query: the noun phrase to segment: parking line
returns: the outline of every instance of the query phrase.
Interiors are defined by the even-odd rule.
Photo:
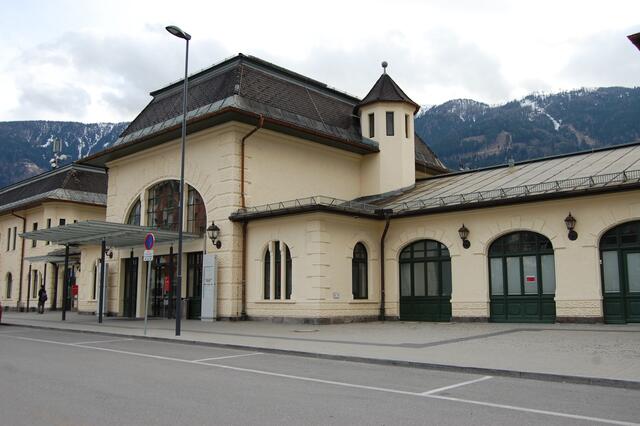
[[[627,422],[560,412],[534,409],[523,407],[450,397],[431,394],[426,395],[422,393],[413,392],[394,389],[361,385],[302,376],[291,375],[247,368],[237,367],[220,364],[213,364],[176,358],[119,350],[108,348],[89,346],[78,344],[60,342],[49,340],[8,335],[5,337],[30,341],[55,344],[65,346],[136,356],[146,358],[151,358],[190,364],[200,365],[267,376],[325,384],[344,387],[371,390],[375,391],[448,401],[482,406],[543,415],[616,425],[629,426],[640,426],[640,423]]]
[[[252,353],[235,355],[224,356],[209,358],[194,360],[191,362],[202,362],[209,361],[226,359],[244,357],[264,354],[260,352],[254,352],[256,353]]]
[[[132,341],[135,339],[129,338],[123,338],[121,339],[102,340],[94,341],[76,342],[73,344],[78,345],[84,345],[102,343],[122,342],[125,341]]]
[[[467,381],[452,385],[435,389],[430,390],[422,393],[422,395],[426,396],[441,392],[447,390],[456,388],[487,380],[492,378],[492,376],[486,376],[473,380]]]
[[[498,408],[516,411],[560,417],[610,424],[628,426],[638,426],[639,423],[612,420],[587,416],[556,412],[509,405],[472,400],[438,395],[428,395],[429,398],[437,399],[476,405]]]

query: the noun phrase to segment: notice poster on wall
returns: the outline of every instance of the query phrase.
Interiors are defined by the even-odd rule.
[[[525,277],[525,282],[528,284],[535,284],[537,283],[537,279],[536,276],[530,275],[529,275]]]

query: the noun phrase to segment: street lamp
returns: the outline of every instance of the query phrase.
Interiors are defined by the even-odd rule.
[[[176,324],[175,335],[180,337],[181,325],[181,307],[182,303],[181,299],[182,269],[183,229],[184,195],[184,179],[185,157],[186,125],[187,103],[188,81],[188,62],[189,42],[191,36],[176,26],[167,26],[166,30],[173,35],[186,41],[185,72],[183,90],[183,108],[182,131],[181,154],[180,181],[179,215],[178,222],[178,246],[176,300]]]

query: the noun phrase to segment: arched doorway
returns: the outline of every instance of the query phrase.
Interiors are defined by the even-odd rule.
[[[603,299],[604,322],[612,323],[640,322],[640,221],[633,221],[618,226],[610,230],[603,235],[600,241],[601,268]]]
[[[445,245],[433,240],[420,240],[406,247],[401,252],[399,261],[400,267],[400,319],[411,321],[451,321],[451,290],[452,286],[451,273],[451,261],[449,251]]]
[[[490,320],[496,322],[555,322],[555,268],[553,247],[549,239],[538,233],[526,231],[521,231],[504,235],[492,243],[489,250],[490,290]]]

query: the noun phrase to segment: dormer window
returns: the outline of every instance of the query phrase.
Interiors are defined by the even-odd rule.
[[[375,124],[374,115],[375,114],[372,113],[368,114],[369,130],[369,136],[370,138],[374,138],[375,136]]]
[[[386,135],[389,136],[394,136],[394,112],[386,112]]]

